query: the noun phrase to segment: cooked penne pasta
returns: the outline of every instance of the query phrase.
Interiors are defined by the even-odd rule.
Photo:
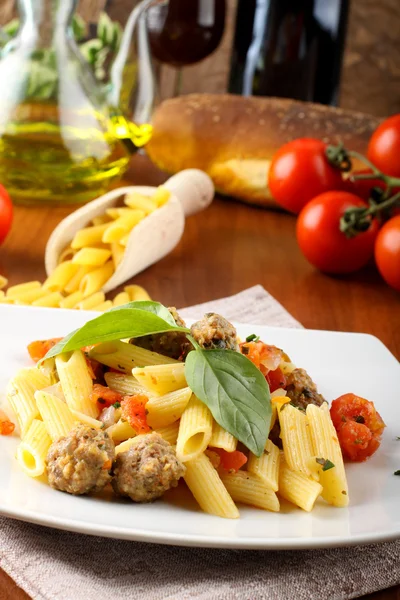
[[[126,195],[124,201],[127,206],[131,208],[143,210],[147,215],[149,214],[158,208],[157,201],[150,197],[145,196],[136,192],[131,193]]]
[[[134,368],[132,371],[132,375],[147,389],[158,395],[163,395],[173,391],[175,391],[187,386],[184,370],[185,370],[185,364],[177,362],[179,363],[146,366],[141,368]]]
[[[70,353],[67,353],[58,355],[55,360],[57,372],[59,377],[65,398],[69,408],[96,418],[98,414],[98,410],[96,404],[89,399],[93,388],[92,380],[89,374],[84,354],[79,350]]]
[[[278,498],[275,492],[265,484],[263,480],[256,475],[248,472],[240,470],[232,473],[225,472],[221,473],[221,479],[231,497],[235,502],[239,502],[275,512],[279,512],[280,506]]]
[[[90,227],[83,228],[76,233],[71,243],[71,249],[80,249],[86,247],[90,247],[94,245],[102,242],[102,237],[109,224],[109,220],[107,220],[107,223],[104,223]]]
[[[132,344],[120,341],[113,342],[105,342],[94,347],[90,352],[90,357],[101,363],[125,373],[131,373],[133,368],[140,366],[175,364],[182,364],[175,360],[156,353]]]
[[[161,396],[151,397],[146,404],[147,416],[147,421],[150,427],[157,429],[170,425],[181,417],[192,395],[192,392],[189,387],[184,388]]]
[[[6,392],[7,399],[17,418],[21,431],[21,436],[23,439],[33,420],[39,416],[39,412],[34,395],[36,391],[50,385],[50,379],[35,367],[20,369],[15,377],[9,382]]]
[[[322,497],[329,503],[339,507],[344,507],[348,505],[349,501],[347,481],[342,454],[336,431],[332,422],[327,404],[320,407],[310,404],[307,408],[306,412],[309,424],[313,448],[314,456],[322,462],[328,460],[335,466],[327,469],[318,463],[319,480],[323,488]]]
[[[186,483],[202,510],[207,513],[226,518],[239,518],[239,512],[216,470],[211,463],[208,457],[204,453],[185,463],[186,471],[184,478]]]
[[[76,419],[76,421],[78,421],[96,429],[100,429],[103,428],[103,424],[102,421],[101,421],[81,412],[77,411],[73,409],[70,409],[72,414],[73,414]]]
[[[59,292],[63,290],[67,284],[71,279],[78,271],[79,267],[71,261],[64,261],[57,265],[57,266],[51,274],[45,281],[43,285],[43,289],[53,292]]]
[[[42,475],[45,470],[45,462],[48,451],[52,442],[52,440],[47,431],[45,423],[39,419],[34,419],[31,424],[24,438],[17,448],[16,457],[19,464],[26,474],[32,477],[36,477]]]
[[[99,291],[83,299],[76,304],[77,308],[83,310],[88,310],[92,309],[97,305],[104,302],[105,300],[105,296],[104,292]]]
[[[88,247],[84,247],[77,251],[72,260],[72,264],[80,266],[86,266],[100,267],[104,265],[111,256],[111,250],[107,249]]]
[[[120,373],[111,372],[107,372],[105,375],[105,379],[108,386],[112,389],[124,395],[128,395],[145,394],[149,397],[153,397],[153,394],[149,394],[144,387],[137,382],[136,378]]]
[[[213,424],[213,418],[208,407],[193,394],[190,399],[188,404],[183,413],[180,422],[176,450],[177,457],[183,462],[193,459],[205,451],[210,442]]]
[[[281,436],[284,452],[286,462],[291,469],[302,472],[307,476],[313,476],[309,466],[309,459],[314,456],[307,418],[305,414],[293,406],[287,403],[278,408],[278,415],[281,428]]]
[[[276,492],[278,491],[280,456],[279,448],[268,439],[263,453],[259,458],[250,452],[247,465],[247,471],[261,478],[266,486]]]
[[[215,421],[213,421],[212,432],[211,438],[209,444],[209,446],[218,448],[222,448],[228,452],[232,452],[236,449],[237,443],[237,439],[224,429]]]
[[[56,291],[48,294],[32,302],[32,306],[45,307],[59,307],[59,304],[63,297],[60,292]]]
[[[125,286],[124,290],[128,293],[130,297],[130,301],[136,301],[151,300],[150,296],[144,288],[138,285],[132,285]]]
[[[116,444],[120,443],[128,439],[136,436],[136,432],[126,420],[119,419],[115,424],[110,426],[107,430],[107,432],[114,442]]]
[[[46,427],[48,433],[53,442],[69,434],[78,419],[75,416],[71,411],[66,403],[61,400],[56,396],[40,390],[35,393],[35,399],[41,416]]]
[[[84,275],[79,284],[79,288],[83,293],[85,297],[91,295],[100,290],[112,275],[114,271],[113,265],[112,261],[109,261],[102,266],[96,268]]]
[[[113,301],[113,305],[116,306],[120,306],[126,304],[130,302],[130,298],[128,293],[126,292],[120,292],[120,293],[116,295]]]
[[[102,241],[105,243],[117,242],[121,240],[125,235],[129,234],[133,227],[139,223],[145,216],[145,212],[141,210],[136,209],[132,209],[130,213],[125,215],[118,218],[114,221],[112,221],[104,233],[103,232]]]
[[[298,506],[307,512],[311,511],[319,495],[322,493],[323,489],[320,483],[308,477],[303,473],[290,469],[283,459],[281,460],[279,476],[279,495],[290,502]]]
[[[115,455],[117,456],[119,453],[128,451],[130,447],[135,439],[136,438],[129,438],[119,444],[115,447]]]
[[[179,429],[179,421],[175,421],[175,422],[165,427],[157,429],[156,432],[163,437],[163,439],[172,445],[176,445]]]

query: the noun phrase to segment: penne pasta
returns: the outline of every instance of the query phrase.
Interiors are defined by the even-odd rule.
[[[105,342],[94,347],[89,353],[90,357],[101,363],[125,373],[131,373],[133,368],[140,366],[172,364],[182,364],[175,360],[129,343],[118,341],[113,342]]]
[[[14,301],[29,304],[49,294],[48,290],[42,288],[36,288],[18,293],[13,298]]]
[[[203,453],[198,456],[194,459],[185,462],[186,470],[184,477],[186,483],[202,510],[207,513],[226,518],[239,518],[239,512],[216,470],[211,463],[208,457]]]
[[[83,299],[76,304],[76,307],[81,310],[89,310],[93,308],[95,306],[105,301],[105,296],[104,292],[99,291]]]
[[[19,297],[20,293],[23,292],[29,291],[33,289],[37,289],[41,288],[41,283],[38,281],[32,281],[24,283],[15,285],[8,288],[7,292],[7,296],[8,298],[12,298]]]
[[[248,472],[240,470],[232,473],[225,472],[221,473],[221,479],[231,497],[235,502],[239,502],[275,512],[279,512],[280,506],[278,498],[275,492],[265,484],[263,480],[256,475]]]
[[[157,207],[160,207],[167,203],[171,196],[171,193],[166,187],[162,186],[158,186],[158,187],[152,197],[152,199],[157,205]]]
[[[3,290],[8,284],[8,279],[5,277],[1,275],[0,276],[0,290]]]
[[[67,294],[71,294],[75,292],[79,289],[81,282],[85,275],[90,272],[91,268],[86,266],[79,267],[77,272],[65,286],[64,290]],[[83,296],[83,291],[82,294]]]
[[[33,420],[39,417],[39,411],[34,396],[35,392],[50,385],[50,379],[35,367],[20,369],[14,378],[9,382],[6,392],[8,401],[15,414],[21,430],[21,436],[23,439]]]
[[[72,260],[73,265],[85,266],[100,267],[104,265],[111,256],[111,250],[107,249],[88,247],[84,247],[79,250],[74,256]]]
[[[79,268],[78,266],[69,260],[69,261],[60,262],[51,274],[45,281],[43,285],[43,289],[53,292],[61,292],[74,275],[76,274]]]
[[[179,421],[175,421],[175,422],[167,426],[157,429],[156,432],[163,437],[163,439],[172,445],[176,445],[179,429]]]
[[[146,404],[147,417],[147,421],[150,427],[157,429],[170,425],[179,419],[187,406],[192,395],[192,391],[187,387],[167,394],[163,396],[151,397]]]
[[[59,291],[55,291],[48,294],[32,302],[32,306],[43,307],[53,307],[51,308],[59,307],[59,304],[63,297]]]
[[[115,270],[116,269],[122,260],[125,252],[125,247],[118,242],[112,242],[111,245],[111,253],[114,266]]]
[[[80,282],[79,287],[80,291],[82,291],[85,297],[91,295],[100,290],[112,275],[114,271],[113,265],[112,261],[109,261],[102,266],[96,268],[84,275]]]
[[[317,499],[323,490],[322,486],[316,481],[308,477],[303,473],[290,469],[283,459],[281,460],[279,476],[279,495],[283,498],[296,505],[309,513],[312,509]]]
[[[124,290],[129,294],[130,300],[131,301],[136,301],[151,300],[150,296],[144,288],[138,285],[127,285],[129,286],[125,286]]]
[[[176,448],[176,452],[178,459],[184,462],[195,458],[205,451],[210,442],[213,424],[213,418],[208,407],[193,394],[181,417]]]
[[[119,419],[115,424],[110,426],[107,430],[107,432],[114,442],[116,444],[120,443],[128,439],[136,436],[136,432],[126,420]]]
[[[79,302],[83,299],[83,293],[79,291],[76,291],[64,298],[60,301],[60,307],[62,308],[71,309],[76,307]]]
[[[116,220],[121,217],[135,215],[135,217],[137,216],[137,212],[131,208],[126,206],[124,207],[113,207],[106,209],[106,213],[111,219]]]
[[[159,207],[158,206],[157,201],[150,197],[145,196],[136,192],[131,193],[126,195],[124,201],[127,206],[131,208],[140,209],[144,211],[148,215]]]
[[[107,300],[93,307],[91,310],[95,311],[104,312],[112,308],[113,304],[111,300]]]
[[[135,439],[136,438],[129,438],[117,445],[116,444],[115,451],[115,452],[116,457],[119,453],[128,451],[132,444]]]
[[[87,425],[96,429],[102,429],[103,425],[102,421],[99,420],[89,416],[88,415],[73,409],[70,409],[72,413],[76,420]]]
[[[117,242],[121,240],[125,235],[129,234],[133,227],[139,223],[145,216],[145,212],[141,210],[136,210],[132,209],[130,213],[125,215],[121,216],[114,221],[112,221],[103,234],[102,241],[105,243]]]
[[[317,463],[318,467],[319,480],[323,488],[322,497],[331,504],[338,507],[343,507],[347,506],[349,502],[347,478],[346,477],[342,453],[335,428],[332,422],[327,404],[320,407],[309,404],[306,411],[309,424],[314,454],[314,460],[319,459]],[[333,467],[326,469],[325,465],[319,464],[319,462],[330,461]]]
[[[130,298],[128,293],[126,292],[120,292],[120,293],[116,295],[113,301],[113,305],[116,306],[120,306],[126,304],[130,302]]]
[[[56,396],[40,390],[35,393],[35,399],[41,416],[46,427],[48,433],[53,442],[69,434],[78,419],[75,416],[71,411],[66,403],[61,400]]]
[[[110,224],[111,220],[111,218],[106,214],[102,214],[104,215],[100,215],[93,217],[91,221],[94,227],[95,226],[102,225],[108,223],[106,224]]]
[[[132,369],[132,375],[147,389],[158,395],[163,395],[173,391],[175,391],[187,386],[184,370],[185,370],[185,364],[177,362],[179,363],[146,366],[141,368],[136,368]]]
[[[212,432],[211,438],[209,444],[209,446],[218,448],[222,448],[228,452],[232,452],[236,449],[237,443],[237,439],[224,429],[215,421],[213,421]]]
[[[250,452],[247,464],[247,471],[256,475],[261,479],[268,488],[276,492],[278,491],[280,456],[279,448],[268,439],[263,453],[260,457],[256,457],[253,453]]]
[[[45,463],[47,454],[52,442],[52,440],[47,431],[45,423],[39,419],[34,419],[31,424],[23,440],[17,448],[16,454],[16,458],[19,464],[25,473],[33,478],[41,475],[45,472],[46,463]]]
[[[314,456],[306,414],[286,402],[282,407],[278,407],[278,415],[281,428],[281,436],[285,458],[288,465],[293,470],[302,472],[307,476],[313,476],[309,464],[310,458]]]
[[[145,394],[149,397],[153,397],[153,394],[150,395],[148,391],[142,386],[141,386],[133,376],[129,376],[121,373],[107,372],[105,375],[105,379],[108,386],[112,389],[124,395],[128,395]]]
[[[96,404],[89,399],[93,388],[92,380],[89,373],[84,355],[79,349],[71,353],[60,354],[55,358],[55,362],[57,371],[65,398],[69,408],[85,414],[96,419],[98,411]]]
[[[104,223],[90,227],[84,228],[78,231],[75,235],[71,243],[71,249],[80,249],[86,247],[90,247],[94,245],[102,242],[102,237],[109,224],[109,220],[107,220],[107,223]]]
[[[72,246],[68,246],[63,250],[58,258],[58,264],[59,264],[64,261],[72,259],[75,253],[75,250],[70,247]]]

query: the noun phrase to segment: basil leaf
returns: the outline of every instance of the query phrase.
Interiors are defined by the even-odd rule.
[[[65,337],[48,352],[42,361],[62,353],[71,351],[102,342],[122,339],[130,337],[141,337],[146,335],[171,331],[189,331],[184,328],[178,327],[168,309],[158,303],[149,301],[139,301],[116,307],[89,321],[79,329],[72,332]]]
[[[185,374],[188,385],[199,399],[207,405],[217,423],[225,429],[240,441],[258,457],[262,454],[268,437],[271,417],[271,409],[269,388],[265,378],[253,363],[240,353],[229,350],[195,350],[188,354],[185,365]]]

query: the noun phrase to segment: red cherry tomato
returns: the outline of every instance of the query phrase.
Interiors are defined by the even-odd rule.
[[[400,113],[385,120],[375,131],[370,139],[367,154],[368,158],[375,166],[386,174],[395,177],[400,177]]]
[[[383,225],[377,237],[375,247],[375,261],[380,272],[385,281],[392,287],[400,292],[400,215],[392,218]]]
[[[364,207],[368,205],[360,198],[347,192],[336,191],[323,193],[315,198],[302,209],[297,222],[297,239],[302,252],[309,262],[322,271],[335,274],[348,273],[358,270],[367,263],[374,253],[374,244],[379,228],[378,222],[373,220],[368,230],[348,239],[339,229],[340,219],[347,209],[354,207]]]
[[[312,198],[326,191],[343,189],[342,172],[330,165],[325,155],[326,144],[319,140],[311,138],[301,138],[283,145],[274,156],[271,163],[268,179],[269,187],[273,197],[279,205],[294,213],[298,213]]]
[[[0,244],[4,241],[11,227],[12,220],[13,214],[13,209],[11,200],[7,192],[4,187],[0,183]]]

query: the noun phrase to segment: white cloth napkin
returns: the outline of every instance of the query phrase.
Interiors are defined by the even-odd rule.
[[[294,598],[298,600],[339,600],[353,598],[395,585],[400,584],[400,541],[376,545],[350,548],[309,551],[250,551],[182,548],[107,539],[59,531],[0,517],[0,566],[35,600],[193,600],[283,600]],[[292,327],[301,325],[259,285],[232,297],[203,304],[179,311],[186,318],[199,318],[207,311],[218,311],[229,319],[248,323]]]

